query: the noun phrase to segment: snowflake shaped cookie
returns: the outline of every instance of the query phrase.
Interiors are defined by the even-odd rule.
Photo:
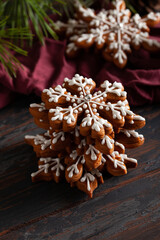
[[[152,12],[147,15],[141,18],[139,14],[135,14],[132,18],[131,16],[131,12],[125,8],[125,2],[122,0],[116,0],[113,4],[113,9],[107,10],[102,9],[99,13],[95,13],[93,9],[83,7],[79,1],[75,1],[75,6],[79,20],[73,19],[68,21],[68,25],[62,23],[58,25],[67,35],[68,31],[73,33],[69,37],[66,51],[67,55],[72,56],[80,49],[85,49],[91,47],[93,44],[97,49],[102,50],[102,53],[105,59],[114,62],[114,64],[121,68],[125,67],[127,60],[127,53],[131,53],[131,48],[138,49],[142,46],[144,48],[148,50],[153,51],[160,48],[160,43],[155,40],[149,38],[149,28],[160,22],[160,13],[154,13]],[[72,27],[76,21],[81,21],[84,23],[80,25],[80,30],[78,31],[76,27]],[[73,22],[70,27],[70,22]]]
[[[113,130],[117,131],[124,126],[125,122],[128,126],[132,122],[134,117],[134,113],[129,109],[128,103],[126,99],[126,94],[121,83],[115,82],[112,84],[107,80],[102,83],[97,91],[93,92],[96,85],[94,81],[90,78],[86,78],[77,74],[71,79],[65,78],[64,81],[63,86],[58,85],[54,88],[44,89],[42,95],[42,99],[45,103],[46,108],[49,110],[49,119],[50,125],[56,132],[60,131],[69,132],[76,128],[76,124],[80,125],[80,135],[85,136],[91,135],[93,139],[94,138],[98,138],[102,139],[106,134],[110,134]],[[135,125],[133,122],[131,128],[135,130]],[[146,122],[140,118],[138,121],[144,123]]]

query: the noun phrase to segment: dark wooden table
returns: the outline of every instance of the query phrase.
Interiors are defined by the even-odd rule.
[[[43,239],[48,240],[79,240],[88,239],[92,240],[111,239],[123,240],[160,239],[160,106],[156,105],[132,109],[146,118],[148,124],[139,132],[145,135],[146,140],[144,145],[139,148],[127,151],[129,156],[138,159],[139,163],[137,169],[129,170],[127,175],[120,177],[105,176],[105,182],[94,193],[93,199],[88,199],[85,194],[74,188],[70,188],[66,182],[58,184],[51,182],[31,183],[30,174],[37,169],[36,158],[32,148],[23,142],[25,134],[35,134],[41,132],[34,124],[28,110],[29,103],[36,100],[32,98],[20,97],[17,101],[0,111],[0,190],[0,239],[11,240],[39,240]]]

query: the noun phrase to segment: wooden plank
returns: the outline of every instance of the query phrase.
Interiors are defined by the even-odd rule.
[[[139,165],[136,170],[132,170],[125,176],[119,178],[107,176],[104,184],[97,189],[92,200],[88,200],[84,194],[76,189],[71,189],[67,183],[63,183],[57,184],[52,182],[48,183],[42,182],[43,183],[32,184],[30,178],[30,173],[36,170],[36,159],[31,147],[24,143],[24,135],[29,134],[35,134],[41,131],[34,124],[28,110],[29,103],[34,101],[32,97],[29,100],[25,97],[23,101],[18,101],[14,104],[0,111],[0,157],[1,161],[0,176],[0,230],[2,235],[15,229],[14,235],[6,235],[14,237],[19,234],[23,236],[26,230],[28,235],[30,226],[35,226],[38,232],[38,224],[43,230],[43,222],[47,221],[51,218],[54,223],[54,216],[58,216],[57,229],[61,219],[65,227],[65,218],[69,221],[67,213],[73,209],[77,214],[77,218],[81,218],[76,209],[83,209],[83,218],[84,224],[87,212],[91,210],[92,214],[90,218],[97,221],[102,221],[98,212],[95,218],[93,208],[97,209],[97,213],[103,206],[105,200],[112,209],[112,202],[114,202],[114,197],[108,198],[111,194],[116,196],[117,203],[123,204],[124,199],[121,201],[121,191],[126,188],[127,192],[123,195],[132,194],[132,199],[134,196],[131,185],[137,184],[137,192],[140,191],[141,178],[143,179],[144,193],[144,197],[148,196],[153,201],[156,190],[152,181],[150,183],[153,187],[153,192],[147,193],[148,185],[148,181],[156,176],[156,181],[158,181],[158,177],[157,173],[160,168],[160,152],[159,148],[160,140],[160,128],[159,124],[160,118],[160,110],[159,106],[140,108],[135,109],[136,112],[147,118],[147,125],[140,132],[145,135],[146,141],[142,147],[128,151],[128,155],[139,159]],[[87,236],[94,239],[94,230],[87,234],[88,225],[83,230]],[[112,216],[118,211],[114,206]],[[151,233],[153,228],[158,229],[150,223]],[[128,229],[132,232],[131,224]],[[29,227],[22,228],[25,224]],[[151,217],[155,214],[153,210]],[[67,230],[71,233],[71,228]],[[105,230],[103,235],[106,236]],[[71,237],[73,235],[67,235]],[[18,237],[14,239],[20,239]],[[90,203],[92,207],[90,208]]]
[[[3,240],[8,239],[13,239],[17,240],[22,239],[32,239],[36,240],[41,239],[52,239],[56,240],[71,239],[81,240],[86,239],[95,239],[99,240],[104,239],[149,239],[144,237],[153,236],[156,240],[160,234],[160,214],[159,216],[160,208],[160,200],[159,196],[160,182],[160,169],[143,175],[135,180],[127,184],[123,184],[109,190],[107,189],[101,194],[96,194],[95,198],[89,201],[84,202],[60,211],[51,213],[36,221],[30,222],[25,226],[21,226],[2,238]]]

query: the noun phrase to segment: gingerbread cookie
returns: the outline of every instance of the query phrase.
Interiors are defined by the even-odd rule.
[[[126,94],[121,83],[116,83],[112,84],[106,80],[100,87],[97,92],[92,93],[95,88],[95,83],[92,79],[81,76],[77,74],[71,79],[65,78],[64,81],[63,88],[59,85],[53,89],[45,89],[42,94],[42,98],[45,102],[45,104],[49,111],[48,115],[49,119],[49,123],[52,128],[56,131],[60,131],[69,132],[75,129],[77,123],[81,118],[80,129],[80,135],[85,136],[91,135],[92,138],[103,139],[106,134],[110,134],[113,132],[113,128],[118,129],[123,127],[125,123],[125,119],[128,122],[133,120],[134,114],[128,107],[128,102],[126,102]]]
[[[76,182],[76,184],[77,188],[84,192],[86,192],[89,197],[92,198],[93,194],[93,191],[98,187],[98,183],[97,179],[93,174],[86,172],[81,179]]]
[[[93,9],[89,8],[83,7],[79,1],[75,1],[75,8],[77,12],[74,19],[69,19],[67,23],[57,22],[58,27],[59,31],[63,31],[68,39],[68,43],[66,49],[66,54],[70,57],[75,56],[78,51],[82,49],[87,49],[93,46],[99,51],[101,51],[103,56],[107,61],[111,61],[120,68],[124,68],[127,63],[127,56],[129,52],[130,54],[133,48],[138,50],[141,46],[147,50],[152,51],[160,49],[160,43],[157,41],[149,38],[149,27],[153,27],[155,25],[160,22],[160,13],[154,13],[152,12],[147,15],[141,18],[139,14],[135,14],[132,18],[131,13],[127,8],[126,10],[125,2],[121,0],[116,0],[112,5],[112,9],[106,10],[102,9],[100,12],[96,13]]]

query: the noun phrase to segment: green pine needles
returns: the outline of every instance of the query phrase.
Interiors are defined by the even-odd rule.
[[[12,50],[20,54],[27,55],[27,51],[23,50],[24,42],[30,46],[32,46],[34,36],[37,36],[42,45],[44,43],[44,38],[49,36],[55,39],[59,39],[54,31],[55,24],[53,20],[49,17],[52,13],[62,15],[60,14],[65,13],[69,18],[74,12],[73,6],[74,0],[0,0],[0,61],[8,73],[12,76],[16,76],[16,69],[21,66],[20,62],[17,59],[12,53]],[[78,0],[87,7],[99,0]],[[104,0],[105,3],[110,1],[108,0]]]
[[[49,16],[48,17],[47,11],[53,11],[54,9],[51,5],[51,1],[47,0],[6,0],[4,1],[3,12],[2,16],[7,17],[6,25],[12,28],[16,28],[21,29],[23,28],[28,29],[28,33],[32,33],[32,28],[42,44],[44,44],[44,36],[48,36],[49,33],[53,38],[57,38],[56,34],[55,33],[51,27],[54,23]],[[34,36],[30,35],[30,44],[32,43],[33,37]],[[21,37],[23,40],[23,34],[22,32]]]
[[[2,20],[0,20],[0,61],[4,67],[5,69],[9,74],[10,75],[15,75],[17,67],[21,66],[21,65],[17,58],[12,54],[12,50],[20,54],[27,55],[27,52],[10,41],[9,39],[19,39],[21,34],[23,34],[23,38],[26,39],[28,39],[28,31],[25,29],[7,28],[5,27],[7,22],[6,18]]]
[[[53,29],[54,23],[50,17],[49,18],[48,13],[56,13],[61,14],[53,6],[52,1],[48,0],[0,0],[0,61],[8,73],[15,76],[17,67],[20,67],[21,65],[17,58],[13,55],[11,49],[18,53],[25,55],[28,53],[22,49],[24,46],[24,39],[26,44],[27,43],[32,46],[33,39],[35,35],[36,35],[41,43],[44,44],[44,37],[48,37],[49,35],[55,39],[57,39],[57,36]],[[56,0],[54,1],[61,5],[66,4],[61,0]]]

